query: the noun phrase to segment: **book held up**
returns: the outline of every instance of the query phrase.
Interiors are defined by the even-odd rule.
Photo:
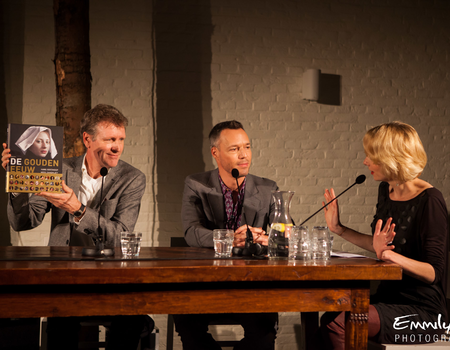
[[[24,124],[8,124],[8,147],[11,151],[11,156],[10,161],[7,167],[6,192],[32,193],[43,192],[62,192],[62,174],[63,152],[63,127],[57,126],[30,125]]]

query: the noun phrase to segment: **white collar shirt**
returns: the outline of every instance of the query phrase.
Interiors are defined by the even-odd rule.
[[[102,182],[102,176],[96,179],[94,179],[88,174],[87,169],[85,162],[86,154],[83,159],[82,168],[82,180],[79,192],[78,199],[81,203],[90,208],[90,206],[98,191],[100,190]]]

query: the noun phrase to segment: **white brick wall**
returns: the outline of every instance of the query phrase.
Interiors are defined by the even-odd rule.
[[[90,8],[90,31],[92,87],[92,106],[101,103],[111,104],[118,108],[129,120],[126,142],[122,159],[131,164],[146,174],[147,178],[146,190],[141,203],[140,218],[136,225],[136,230],[143,232],[143,244],[147,246],[158,245],[152,238],[155,227],[153,191],[152,186],[152,169],[154,158],[153,122],[152,101],[153,69],[151,32],[152,24],[152,15],[151,2],[140,0],[129,2],[116,0],[114,1],[91,1]]]
[[[253,173],[276,180],[281,189],[295,191],[291,211],[293,218],[298,222],[320,207],[324,188],[333,186],[338,193],[351,184],[357,175],[364,173],[368,176],[367,182],[353,189],[340,200],[342,221],[365,232],[369,232],[368,225],[372,219],[378,184],[373,181],[362,163],[364,156],[361,140],[368,128],[386,121],[400,120],[413,125],[420,134],[429,157],[429,164],[422,177],[442,191],[447,201],[450,197],[448,181],[449,165],[449,89],[448,67],[449,39],[443,32],[449,30],[448,24],[444,25],[444,19],[449,10],[447,2],[439,1],[431,8],[426,4],[397,3],[364,1],[353,2],[343,1],[300,2],[282,1],[248,1],[244,3],[219,1],[211,1],[211,9],[213,26],[211,76],[213,124],[222,120],[235,118],[243,122],[253,142]],[[309,68],[320,68],[323,74],[340,75],[342,104],[337,107],[301,100],[302,73]],[[309,222],[309,226],[325,222],[320,214]],[[352,251],[358,248],[345,245]],[[222,112],[215,115],[215,109]]]
[[[441,190],[446,200],[450,204],[450,114],[449,63],[450,51],[449,26],[450,5],[444,0],[422,1],[346,0],[292,1],[288,0],[244,1],[216,0],[207,1],[175,0],[153,1],[91,0],[92,104],[107,103],[115,105],[130,119],[126,148],[123,158],[147,174],[147,185],[137,226],[144,234],[147,245],[168,245],[170,236],[182,236],[179,214],[184,177],[191,173],[212,169],[214,165],[208,150],[207,136],[213,124],[226,119],[237,119],[243,123],[253,143],[253,173],[276,180],[281,189],[295,191],[290,213],[297,223],[321,207],[323,188],[332,187],[339,193],[352,183],[358,174],[367,174],[367,182],[354,188],[340,199],[342,222],[368,233],[376,201],[377,186],[363,165],[364,154],[361,141],[367,128],[387,121],[400,120],[411,124],[418,130],[428,154],[429,163],[422,177]],[[13,122],[54,124],[55,94],[53,66],[54,46],[52,0],[35,1],[25,0],[23,9],[17,4],[2,7],[10,12],[3,15],[4,28],[3,53],[6,109],[8,120]],[[302,75],[307,68],[318,68],[325,74],[340,77],[341,106],[302,101]],[[300,322],[297,314],[281,314],[277,349],[297,349],[295,332]],[[33,231],[12,234],[13,244],[46,245],[49,227],[47,223]],[[335,244],[345,250],[360,252],[358,248],[335,237]],[[309,222],[310,226],[325,222],[320,213]],[[152,24],[155,24],[156,52],[152,49]],[[164,316],[157,316],[157,327],[164,328]],[[157,83],[155,91],[152,79],[156,63]],[[155,132],[158,138],[156,151],[153,140]],[[152,101],[157,101],[155,113],[152,109]]]
[[[124,113],[130,121],[127,131],[126,147],[122,159],[132,164],[147,175],[147,188],[141,205],[141,216],[147,219],[137,222],[136,229],[144,233],[144,245],[153,245],[152,232],[155,226],[153,218],[154,202],[152,192],[153,138],[152,93],[151,95],[153,65],[151,45],[151,25],[152,21],[151,6],[147,1],[134,1],[124,7],[124,1],[108,2],[106,8],[103,1],[92,1],[90,11],[90,32],[92,87],[92,106],[101,103],[112,104]],[[16,122],[55,125],[56,99],[53,59],[55,50],[53,14],[53,1],[26,1],[23,14],[25,25],[23,63],[23,96],[21,100],[15,101],[10,97],[11,108],[23,108],[22,116],[8,114],[9,121]],[[50,228],[49,216],[42,225],[35,230],[11,234],[11,240],[14,245],[47,245]],[[11,91],[6,90],[7,97]]]
[[[54,37],[52,1],[36,2],[27,1],[23,7],[24,12],[18,14],[24,24],[23,42],[24,44],[22,73],[18,67],[14,74],[23,77],[22,87],[23,93],[21,97],[11,101],[11,111],[22,110],[22,115],[13,115],[8,111],[8,121],[13,122],[21,122],[25,124],[42,124],[55,125],[56,101],[55,79],[53,74],[54,40],[48,40]],[[27,245],[34,246],[47,245],[50,228],[50,217],[47,217],[41,226],[35,230],[16,233],[11,230],[11,244],[16,245]],[[8,88],[5,93],[8,99]]]

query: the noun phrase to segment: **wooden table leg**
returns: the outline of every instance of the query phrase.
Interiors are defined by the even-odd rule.
[[[370,289],[352,289],[351,306],[351,310],[346,312],[345,347],[346,350],[367,350],[368,336],[368,316],[370,300]]]

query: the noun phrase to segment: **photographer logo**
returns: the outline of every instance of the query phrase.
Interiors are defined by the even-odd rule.
[[[426,321],[418,321],[418,314],[412,314],[403,316],[395,317],[393,327],[398,333],[395,334],[395,343],[427,343],[441,341],[450,341],[450,340],[445,333],[450,334],[450,324],[442,321],[442,315],[439,314],[436,321],[432,322]],[[402,330],[418,331],[417,333],[409,334],[411,333],[405,334]],[[426,333],[420,333],[420,331],[426,331]],[[433,334],[432,330],[437,331]]]

